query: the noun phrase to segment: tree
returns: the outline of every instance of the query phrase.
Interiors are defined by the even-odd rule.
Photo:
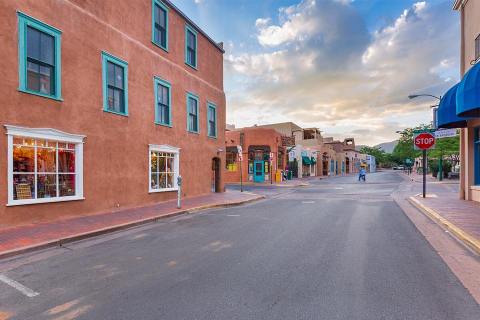
[[[422,124],[418,126],[413,128],[407,128],[400,132],[401,137],[400,137],[399,141],[392,154],[392,160],[399,164],[404,164],[406,159],[410,159],[413,160],[421,155],[421,151],[415,150],[413,142],[414,132],[420,130],[427,130],[431,129],[431,125]]]
[[[375,157],[377,166],[378,165],[381,165],[385,163],[386,153],[379,147],[372,147],[364,146],[360,149],[360,153],[365,154],[367,154]]]

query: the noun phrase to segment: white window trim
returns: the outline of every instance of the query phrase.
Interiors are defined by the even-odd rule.
[[[83,153],[84,135],[72,134],[50,128],[31,128],[9,125],[5,125],[8,143],[7,167],[8,171],[8,201],[6,206],[12,206],[45,203],[71,201],[76,200],[81,200],[85,199],[83,193]],[[65,142],[75,144],[75,169],[76,177],[75,181],[76,195],[74,196],[35,199],[13,200],[13,137],[15,136],[38,139],[42,139]]]
[[[168,145],[163,145],[149,144],[148,166],[149,168],[148,183],[149,193],[169,192],[174,191],[178,191],[177,179],[180,173],[179,158],[180,148],[175,147]],[[154,189],[151,188],[151,152],[154,151],[159,152],[174,153],[174,188]]]

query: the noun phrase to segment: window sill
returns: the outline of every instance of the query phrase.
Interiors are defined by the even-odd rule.
[[[164,47],[159,44],[158,44],[152,40],[152,42],[151,40],[152,44],[161,49],[167,53],[169,52],[168,49],[168,45],[167,43],[167,47]]]
[[[157,125],[166,127],[171,128],[173,127],[172,124],[167,124],[159,122],[155,122],[157,121],[153,122]]]
[[[186,65],[195,70],[198,71],[198,70],[197,66],[192,65],[187,62],[185,62]]]
[[[59,97],[46,94],[25,89],[19,88],[18,89],[19,93],[20,92],[29,94],[37,96],[54,100],[59,101],[63,101],[63,99],[61,96]]]
[[[211,139],[217,140],[217,136],[212,136],[208,135],[207,137]]]
[[[187,132],[193,134],[200,135],[200,132],[198,131],[193,131],[187,130]]]
[[[59,197],[51,198],[33,199],[17,200],[13,200],[6,204],[7,207],[13,206],[24,205],[37,204],[48,203],[63,202],[70,201],[85,200],[85,198],[80,196],[71,196],[69,197]]]
[[[150,189],[149,191],[150,195],[152,193],[158,193],[167,192],[178,191],[178,187],[173,188],[157,189]]]
[[[129,116],[128,113],[123,113],[115,111],[104,109],[102,110],[107,113],[111,113],[117,115],[124,116],[122,117],[127,117]]]

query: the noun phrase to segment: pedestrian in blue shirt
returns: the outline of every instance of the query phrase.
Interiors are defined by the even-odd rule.
[[[366,170],[362,167],[359,172],[359,176],[358,181],[359,181],[363,180],[365,183],[366,179]]]

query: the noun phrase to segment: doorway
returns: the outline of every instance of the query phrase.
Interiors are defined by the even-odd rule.
[[[346,165],[346,174],[349,174],[350,172],[350,159],[347,157],[345,161]]]
[[[212,159],[212,186],[211,191],[214,192],[222,192],[222,190],[220,190],[220,167],[221,169],[220,162],[220,158],[215,157],[215,158]]]
[[[264,161],[254,161],[254,182],[263,182],[265,181],[264,174]]]

